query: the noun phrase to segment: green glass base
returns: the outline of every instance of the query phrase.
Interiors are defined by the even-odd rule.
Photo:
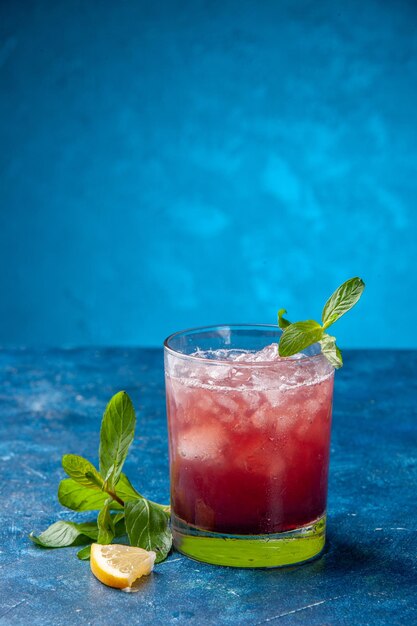
[[[325,544],[326,516],[324,515],[312,524],[286,532],[274,534],[253,536],[220,534],[200,530],[186,525],[182,521],[178,525],[177,520],[173,519],[172,527],[174,547],[183,554],[195,560],[217,565],[245,568],[274,568],[302,563],[310,560],[319,555],[323,549]]]

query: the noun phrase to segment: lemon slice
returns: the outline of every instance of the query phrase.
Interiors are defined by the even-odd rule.
[[[93,543],[91,546],[90,566],[93,573],[102,583],[108,586],[121,589],[130,588],[135,581],[139,578],[150,573],[153,569],[156,553],[152,551],[147,551],[141,548],[117,544],[104,545]]]

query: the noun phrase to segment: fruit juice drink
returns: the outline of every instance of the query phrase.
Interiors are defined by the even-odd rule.
[[[333,369],[322,354],[300,354],[283,359],[278,356],[277,344],[273,343],[257,351],[232,349],[197,350],[183,358],[166,353],[166,381],[168,420],[170,436],[171,503],[174,534],[176,526],[213,533],[237,536],[274,535],[310,526],[325,515],[326,506],[333,386]]]

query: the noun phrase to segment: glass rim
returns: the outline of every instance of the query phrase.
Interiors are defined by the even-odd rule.
[[[164,340],[163,344],[164,350],[175,357],[206,364],[227,365],[240,368],[241,367],[262,367],[282,365],[286,363],[292,363],[298,365],[305,365],[323,356],[321,350],[315,354],[311,355],[304,354],[302,351],[295,354],[303,354],[302,359],[296,359],[289,357],[281,357],[281,361],[241,361],[237,362],[225,359],[209,359],[199,356],[182,353],[169,346],[169,342],[176,337],[193,333],[200,331],[206,331],[216,329],[229,328],[233,329],[242,328],[253,329],[257,330],[268,329],[281,330],[278,325],[270,324],[233,323],[229,324],[219,324],[196,327],[189,328],[172,333]],[[318,345],[317,342],[311,346]]]

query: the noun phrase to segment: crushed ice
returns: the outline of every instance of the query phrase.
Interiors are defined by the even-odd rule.
[[[278,356],[278,344],[273,343],[258,351],[254,351],[231,349],[207,350],[198,349],[188,356],[197,357],[199,360],[168,357],[168,375],[182,380],[184,385],[211,388],[220,386],[224,389],[250,388],[261,390],[273,389],[282,390],[296,386],[316,384],[332,374],[333,370],[325,358],[319,355],[317,359],[308,358],[309,355],[301,353],[285,358]],[[253,363],[254,367],[241,367]],[[259,363],[261,367],[254,365]]]

